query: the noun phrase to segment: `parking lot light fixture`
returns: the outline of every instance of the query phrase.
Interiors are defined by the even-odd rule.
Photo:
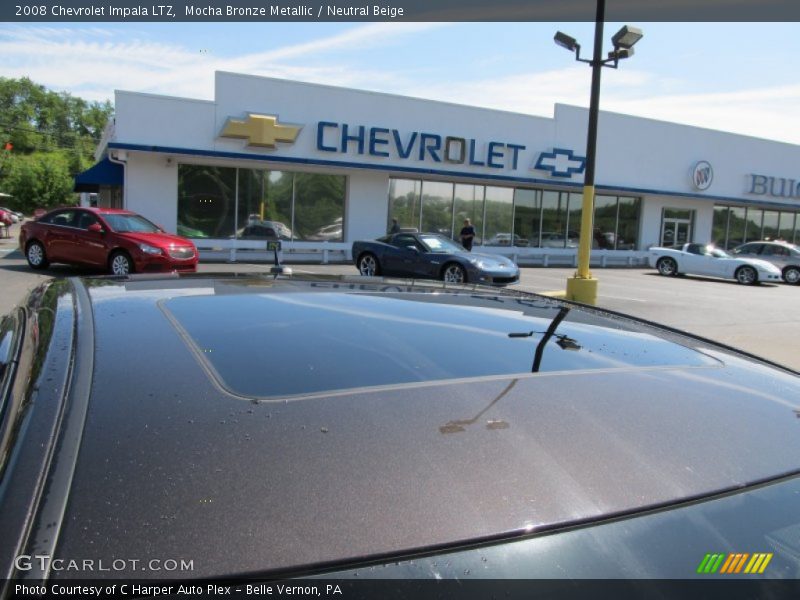
[[[580,46],[574,38],[559,31],[553,39],[558,45],[574,52],[576,60],[590,64],[592,68],[591,91],[582,208],[578,253],[577,270],[572,278],[567,278],[566,299],[592,304],[596,304],[597,298],[598,281],[592,275],[589,268],[592,242],[594,198],[597,129],[599,112],[600,78],[602,67],[617,68],[619,60],[626,59],[633,55],[633,46],[643,37],[642,30],[625,25],[611,38],[614,50],[608,53],[607,58],[602,59],[605,0],[597,0],[597,9],[595,23],[593,55],[592,59],[580,58]]]
[[[554,40],[556,44],[570,51],[575,51],[576,49],[579,51],[579,46],[575,38],[570,37],[562,32],[558,31],[554,36]]]
[[[626,25],[621,28],[612,38],[612,43],[615,48],[630,49],[644,36],[640,29],[634,27],[630,27]]]

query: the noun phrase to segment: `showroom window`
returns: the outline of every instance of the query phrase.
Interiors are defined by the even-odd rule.
[[[486,186],[485,191],[485,219],[484,223],[483,244],[491,246],[508,245],[513,232],[513,206],[514,192],[513,188]]]
[[[429,181],[423,181],[422,186],[422,203],[420,231],[437,233],[452,238],[453,220],[453,184],[449,183]]]
[[[399,179],[391,178],[389,188],[389,204],[387,228],[391,226],[391,218],[397,218],[400,226],[413,228],[428,232],[438,232],[457,239],[464,220],[469,217],[476,231],[474,245],[559,248],[573,249],[578,247],[582,208],[582,194],[547,190]],[[618,250],[632,250],[637,248],[640,223],[640,198],[603,195],[595,198],[595,248]]]
[[[392,219],[397,219],[400,228],[413,228],[418,229],[420,225],[421,195],[421,188],[422,182],[416,180],[390,179],[389,192],[389,205],[390,209],[388,214],[387,233],[392,225]]]
[[[178,234],[193,238],[235,239],[246,240],[279,239],[299,241],[343,241],[343,224],[346,180],[345,176],[181,164],[178,175]]]
[[[615,249],[617,241],[616,236],[617,227],[618,207],[619,205],[617,196],[596,195],[594,201],[593,243],[593,247],[601,249]]]
[[[760,209],[755,209],[748,206],[746,213],[745,236],[744,242],[757,241],[762,239],[762,229],[763,211]]]
[[[541,229],[541,191],[531,189],[517,188],[514,194],[514,246],[531,246],[535,247],[539,245],[539,237]]]
[[[796,212],[769,210],[757,208],[716,205],[714,211],[713,239],[715,244],[726,249],[731,249],[746,242],[762,240],[781,240],[793,243],[800,243],[800,236],[797,231],[800,221]]]
[[[744,243],[744,235],[746,224],[746,209],[742,207],[731,207],[729,214],[728,234],[727,236],[726,249],[731,249],[743,243]]]
[[[191,238],[229,238],[234,235],[235,227],[236,186],[236,169],[196,165],[180,165],[178,175],[178,207],[177,234]]]
[[[712,230],[712,243],[719,248],[727,248],[727,234],[730,210],[730,207],[722,206],[715,206],[714,208]]]
[[[465,184],[455,184],[454,189],[454,239],[459,239],[459,235],[465,219],[470,219],[476,233],[473,242],[474,245],[483,245],[484,191],[484,186]]]
[[[634,250],[638,248],[641,210],[641,198],[621,196],[619,197],[618,220],[618,224],[615,249],[620,250]]]
[[[766,240],[773,240],[779,238],[779,227],[780,213],[777,211],[765,210],[763,213],[763,222],[761,239]]]
[[[293,180],[294,184],[293,235],[295,240],[340,242],[344,241],[343,223],[345,194],[345,177],[310,173],[295,173]]]
[[[568,208],[569,194],[551,191],[542,191],[542,226],[540,247],[551,248],[565,248],[568,238]],[[571,247],[577,247],[577,242],[574,242]]]
[[[796,213],[782,212],[780,214],[779,224],[778,239],[782,239],[791,242],[797,243],[800,239],[794,236]]]

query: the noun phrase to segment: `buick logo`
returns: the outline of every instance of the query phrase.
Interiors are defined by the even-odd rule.
[[[703,191],[709,188],[713,180],[713,170],[709,162],[705,161],[700,161],[695,164],[692,173],[692,183],[695,189]]]

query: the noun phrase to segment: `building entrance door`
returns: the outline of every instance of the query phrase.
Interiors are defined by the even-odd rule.
[[[691,226],[691,219],[664,218],[662,226],[661,241],[661,247],[679,247],[689,241]]]
[[[663,208],[660,245],[664,247],[680,247],[687,242],[692,241],[693,233],[694,210],[670,208]]]

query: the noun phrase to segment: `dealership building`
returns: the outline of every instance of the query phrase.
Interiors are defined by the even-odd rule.
[[[98,192],[98,204],[131,209],[170,230],[194,239],[204,258],[267,258],[265,240],[281,238],[285,259],[327,261],[348,260],[352,241],[383,236],[396,218],[400,226],[456,237],[467,217],[477,230],[475,250],[507,254],[523,264],[574,264],[580,224],[588,110],[556,104],[552,119],[379,93],[223,72],[217,72],[213,101],[117,91],[114,115],[97,150],[98,164],[76,178],[76,190]],[[592,264],[640,264],[650,246],[709,241],[727,249],[749,240],[769,238],[800,241],[800,146],[602,111],[599,124]]]

